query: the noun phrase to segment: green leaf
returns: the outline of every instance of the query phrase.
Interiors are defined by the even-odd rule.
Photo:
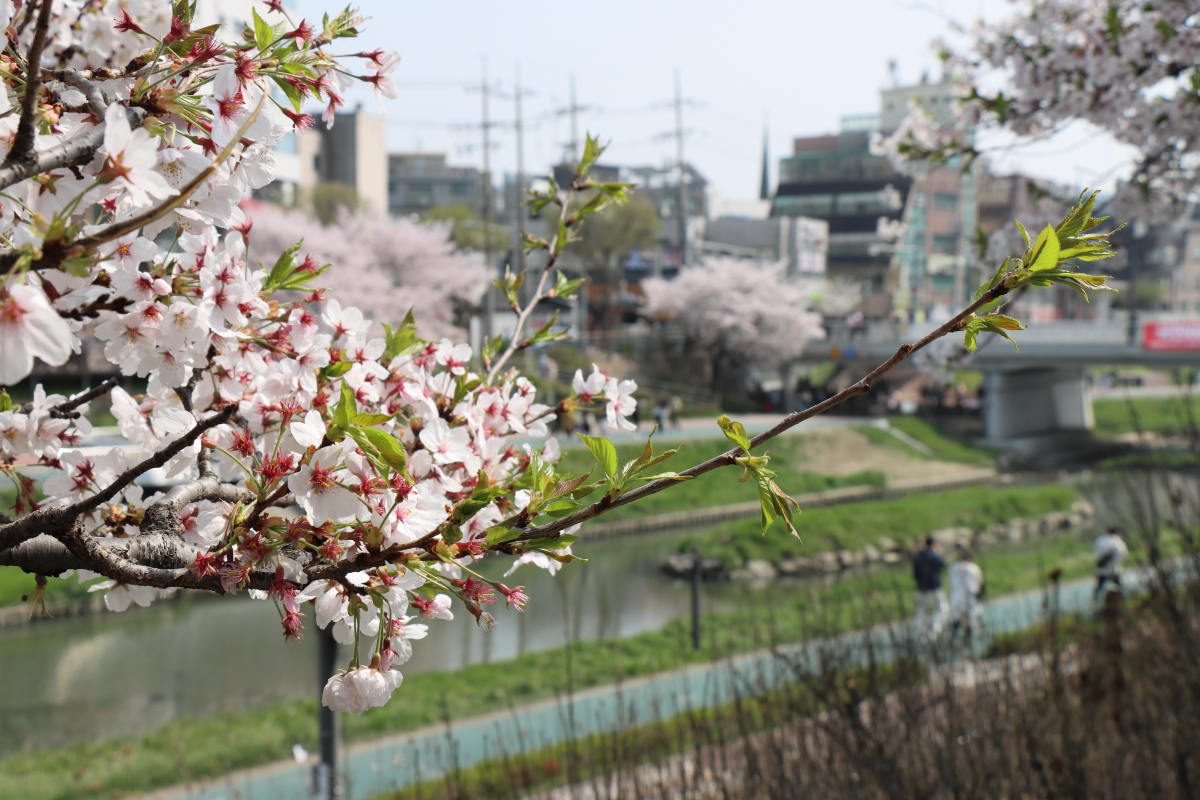
[[[13,407],[13,402],[6,390],[0,388],[0,411],[10,411]]]
[[[585,179],[596,162],[606,149],[606,146],[601,145],[598,138],[586,133],[584,151],[581,159],[575,170],[575,179],[580,180]]]
[[[365,438],[379,453],[384,462],[393,470],[403,475],[407,474],[407,453],[402,444],[393,436],[385,431],[373,428],[354,428],[350,430],[359,432],[358,436]],[[358,442],[360,438],[356,437],[354,441]]]
[[[560,270],[557,274],[556,284],[549,294],[552,297],[559,297],[565,299],[574,299],[575,293],[584,282],[584,279],[568,280]]]
[[[581,434],[577,434],[584,443],[609,478],[616,477],[618,468],[618,461],[616,449],[612,442],[606,438]]]
[[[264,283],[264,292],[276,291],[284,282],[288,278],[294,273],[298,266],[296,254],[303,244],[303,238],[283,251],[270,271]]]
[[[1072,238],[1087,229],[1092,218],[1091,214],[1094,207],[1095,199],[1099,193],[1098,189],[1084,201],[1082,191],[1079,200],[1072,208],[1056,228],[1056,232],[1060,240]]]
[[[416,336],[416,327],[412,308],[410,308],[400,326],[394,330],[388,325],[384,323],[385,335],[385,350],[381,358],[382,363],[386,364],[395,359],[415,352],[425,346],[426,342]]]
[[[252,9],[252,18],[254,31],[255,45],[260,50],[267,48],[275,38],[271,27],[266,21],[261,18],[256,9]]]
[[[751,448],[750,441],[744,427],[741,423],[733,421],[726,415],[722,414],[717,421],[726,437],[739,446],[749,455]]]
[[[392,419],[393,415],[383,414],[357,413],[350,422],[354,425],[370,428],[377,426],[386,422]]]
[[[341,388],[340,400],[331,413],[331,420],[333,424],[343,428],[351,427],[353,417],[358,414],[355,394],[349,384],[343,381]]]
[[[496,526],[489,529],[485,535],[484,539],[486,546],[490,548],[517,539],[520,534],[520,530],[500,526]]]
[[[1019,220],[1014,220],[1015,223],[1022,237],[1026,249],[1028,249],[1030,245],[1030,238],[1026,229]]]
[[[1032,257],[1028,265],[1030,271],[1036,272],[1056,268],[1059,259],[1060,247],[1057,235],[1052,227],[1048,225],[1039,235],[1031,250]]]

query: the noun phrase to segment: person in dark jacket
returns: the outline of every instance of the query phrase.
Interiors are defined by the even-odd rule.
[[[946,565],[938,553],[937,542],[931,537],[926,537],[925,547],[913,557],[913,573],[917,586],[916,614],[914,623],[917,632],[925,641],[935,637],[941,632],[947,610],[947,604],[945,594],[942,588],[941,574]]]

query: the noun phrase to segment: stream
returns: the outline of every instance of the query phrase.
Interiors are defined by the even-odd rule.
[[[258,708],[299,697],[317,697],[316,640],[310,635],[290,646],[283,641],[274,602],[219,599],[194,595],[116,614],[107,612],[0,629],[0,755],[150,731],[179,718],[212,716],[227,710]],[[589,561],[573,563],[554,576],[527,565],[504,582],[525,585],[532,599],[523,614],[493,606],[499,625],[485,634],[459,605],[454,621],[430,621],[428,638],[414,642],[412,659],[402,667],[404,673],[454,670],[469,664],[507,660],[528,652],[560,647],[570,639],[592,640],[623,637],[660,628],[674,618],[690,616],[690,585],[685,581],[670,580],[658,573],[658,564],[691,533],[676,531],[619,540],[577,544],[575,552]],[[808,581],[792,580],[757,588],[738,583],[704,583],[702,609],[706,613],[762,607],[765,600],[805,592]],[[488,577],[498,577],[510,564],[508,557],[484,562]],[[304,606],[306,630],[314,625],[311,606]]]

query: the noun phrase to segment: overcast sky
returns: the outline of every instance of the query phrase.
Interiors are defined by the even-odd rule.
[[[407,0],[359,0],[363,12],[371,17],[355,48],[396,50],[403,60],[395,75],[401,96],[385,103],[390,149],[445,151],[453,163],[479,165],[481,154],[479,123],[482,59],[486,56],[490,82],[511,96],[518,62],[524,89],[526,172],[539,172],[560,159],[569,136],[568,120],[557,112],[568,105],[569,79],[575,77],[578,103],[591,109],[580,114],[580,127],[612,140],[605,162],[629,165],[662,164],[673,160],[673,142],[661,135],[673,129],[674,70],[679,69],[685,99],[686,156],[727,199],[757,196],[764,120],[769,124],[773,180],[777,157],[791,151],[791,137],[834,132],[842,115],[876,112],[878,90],[890,84],[888,62],[895,58],[901,83],[917,82],[924,72],[935,80],[940,72],[929,43],[948,32],[951,18],[967,24],[1009,12],[1005,0],[934,0],[924,3],[895,0],[733,0],[565,2],[561,0],[414,2]],[[1079,129],[1060,139],[996,157],[1003,171],[1020,170],[1074,184],[1111,180],[1128,156],[1104,137]],[[515,139],[511,127],[496,130],[491,166],[496,174],[516,171]],[[490,108],[495,122],[512,123],[515,108],[511,98],[494,97]],[[314,18],[333,7],[328,0],[297,0],[298,13]],[[356,96],[377,111],[369,90]]]

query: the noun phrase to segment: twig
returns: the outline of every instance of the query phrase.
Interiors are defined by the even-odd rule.
[[[72,397],[65,401],[50,408],[49,413],[51,418],[76,418],[78,415],[75,410],[106,393],[119,383],[117,376],[106,380],[92,389]],[[22,413],[30,413],[33,409],[33,403],[27,403],[22,406]]]
[[[751,439],[752,448],[761,445],[811,417],[819,415],[857,395],[870,391],[874,382],[897,364],[943,336],[961,330],[967,320],[977,309],[1008,293],[1001,283],[986,293],[953,318],[914,344],[902,344],[893,355],[857,382],[824,401],[801,411],[790,414],[769,430]],[[659,479],[622,494],[610,502],[596,502],[556,521],[524,529],[516,541],[551,537],[569,527],[594,518],[610,510],[659,492],[683,482],[677,480]],[[696,477],[721,467],[734,465],[734,459],[742,455],[740,448],[735,448],[681,472],[681,476]]]
[[[99,120],[104,120],[108,106],[108,102],[100,88],[76,70],[66,69],[51,73],[54,77],[66,84],[78,90],[84,94],[90,113]]]
[[[41,0],[34,36],[26,58],[25,85],[22,101],[22,111],[12,147],[4,162],[4,166],[27,163],[34,160],[33,155],[36,133],[35,120],[41,85],[41,58],[44,50],[49,27],[53,4],[52,0]]]
[[[547,262],[542,271],[536,291],[527,305],[520,309],[510,342],[505,350],[490,367],[486,381],[490,385],[502,368],[515,352],[529,345],[522,340],[520,335],[532,312],[545,296],[544,292],[546,283],[553,268],[556,264],[558,257],[565,248],[566,242],[557,242],[557,232],[552,244],[549,248]],[[575,191],[573,182],[564,201],[560,205],[559,223],[566,223],[563,234],[569,239],[571,226],[573,227],[568,218],[570,203]],[[522,242],[517,246],[523,246]]]

